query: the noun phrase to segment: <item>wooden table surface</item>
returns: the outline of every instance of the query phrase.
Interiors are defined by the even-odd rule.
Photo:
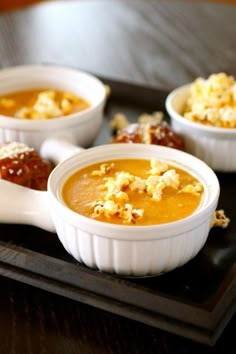
[[[12,12],[0,14],[0,68],[22,64],[47,63],[77,67],[110,78],[170,90],[199,76],[206,76],[214,72],[223,71],[236,76],[236,55],[235,34],[236,5],[200,2],[158,0],[158,1],[67,1],[44,3]],[[235,340],[236,316],[232,319],[215,346],[211,348],[154,328],[103,311],[9,279],[1,276],[0,317],[0,354],[6,354],[96,353],[129,354],[203,353],[236,353]]]

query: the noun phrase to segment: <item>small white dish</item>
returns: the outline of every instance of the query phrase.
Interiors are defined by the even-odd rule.
[[[183,117],[182,113],[185,105],[190,93],[190,85],[184,85],[172,91],[168,96],[166,100],[166,109],[171,119],[171,125],[174,131],[180,135],[184,139],[186,150],[187,152],[192,154],[204,161],[214,170],[224,172],[236,172],[236,155],[234,152],[236,149],[236,128],[222,128],[204,125],[203,124],[190,121]]]
[[[61,162],[52,172],[48,181],[48,192],[35,191],[0,179],[0,222],[31,224],[52,232],[57,232],[59,238],[64,247],[78,262],[83,263],[91,268],[106,272],[127,276],[151,276],[166,272],[181,266],[197,255],[206,242],[211,225],[213,214],[217,206],[220,189],[218,180],[214,172],[205,163],[193,156],[184,152],[170,148],[160,146],[140,144],[109,144],[81,151]],[[106,160],[124,158],[158,158],[186,170],[197,178],[204,187],[204,192],[200,205],[192,215],[178,221],[166,224],[147,226],[131,226],[110,224],[85,217],[69,209],[62,200],[60,193],[64,181],[75,171],[87,165]]]
[[[76,146],[86,147],[90,146],[96,137],[102,125],[103,113],[106,98],[106,94],[104,84],[94,76],[82,71],[75,69],[57,66],[43,65],[27,65],[12,67],[0,70],[0,96],[4,94],[28,89],[41,88],[56,89],[64,91],[69,91],[82,97],[90,102],[91,107],[85,110],[62,117],[53,118],[53,119],[30,120],[7,117],[0,114],[0,143],[20,142],[32,147],[37,151],[45,158],[51,158],[55,163],[59,162],[54,158],[54,154],[59,154],[58,148],[64,155],[62,159],[76,150]]]

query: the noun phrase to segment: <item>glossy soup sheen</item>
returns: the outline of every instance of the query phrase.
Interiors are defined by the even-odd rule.
[[[37,89],[32,89],[19,91],[0,95],[0,114],[10,117],[16,117],[18,112],[23,108],[32,108],[36,102],[39,94],[45,92],[51,91],[55,92],[55,102],[59,107],[64,95],[68,92],[54,89],[39,88]],[[74,102],[71,102],[71,106],[70,111],[66,114],[61,114],[63,115],[72,114],[76,112],[83,111],[91,106],[89,102],[83,98],[76,95],[70,92],[67,93],[75,98]],[[10,103],[12,102],[14,101],[14,104]],[[19,117],[20,120],[23,117]]]
[[[173,168],[179,175],[180,184],[177,190],[171,187],[164,187],[162,198],[160,201],[154,200],[144,193],[139,193],[136,191],[129,191],[129,202],[136,208],[140,208],[144,210],[142,218],[136,221],[135,225],[151,225],[167,223],[172,222],[187,217],[196,210],[200,203],[203,192],[199,193],[188,193],[180,192],[181,188],[187,185],[200,182],[191,175],[183,170],[169,165],[169,168]],[[104,184],[104,176],[93,176],[91,171],[98,170],[103,161],[83,168],[77,171],[66,180],[62,188],[62,198],[67,206],[74,211],[88,217],[105,222],[117,224],[127,224],[126,222],[116,217],[116,215],[109,217],[102,215],[94,217],[92,203],[97,200],[101,200],[104,195],[104,190],[101,190],[101,185]],[[118,171],[124,171],[143,178],[147,179],[147,171],[150,171],[150,160],[136,159],[122,159],[124,160],[104,161],[109,163],[114,162],[115,167],[105,177],[109,177]],[[131,226],[135,223],[127,223]]]

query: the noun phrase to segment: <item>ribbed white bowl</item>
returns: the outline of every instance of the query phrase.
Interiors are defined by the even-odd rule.
[[[177,150],[159,146],[138,144],[112,144],[85,150],[65,160],[54,169],[49,179],[48,186],[51,214],[59,238],[65,248],[74,258],[90,267],[103,271],[130,276],[144,276],[158,274],[169,271],[184,264],[194,257],[205,244],[209,231],[213,213],[217,205],[219,194],[219,183],[214,173],[205,163],[190,155]],[[65,179],[75,171],[86,165],[101,161],[120,158],[158,158],[163,159],[188,171],[201,181],[204,187],[204,195],[200,206],[192,215],[179,221],[161,225],[147,226],[133,226],[115,225],[90,219],[74,212],[66,207],[61,197],[61,189]]]
[[[232,128],[222,128],[207,126],[199,123],[191,122],[182,116],[183,109],[189,94],[190,85],[186,85],[172,91],[168,96],[166,102],[166,109],[171,119],[171,123],[173,130],[182,136],[185,142],[186,147],[186,151],[194,155],[208,164],[212,168],[217,171],[228,172],[236,172],[236,154],[233,152],[236,151],[236,129]]]
[[[86,147],[90,145],[96,137],[101,127],[103,116],[103,110],[105,102],[105,89],[103,83],[93,76],[85,72],[74,69],[56,66],[31,65],[13,67],[0,70],[0,95],[17,91],[36,88],[44,88],[70,91],[86,99],[91,103],[91,107],[83,111],[79,112],[63,117],[41,120],[24,120],[0,115],[0,143],[5,143],[15,141],[24,143],[39,151],[42,144],[47,139],[52,138],[64,141],[68,141],[72,144]]]

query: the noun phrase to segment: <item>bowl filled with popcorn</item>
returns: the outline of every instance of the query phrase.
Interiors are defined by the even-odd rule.
[[[32,147],[39,152],[40,150],[45,157],[50,158],[49,154],[60,155],[61,159],[63,154],[69,154],[76,150],[77,146],[85,147],[90,146],[101,128],[106,95],[105,88],[102,82],[92,75],[82,71],[75,69],[57,66],[43,65],[27,65],[12,67],[0,70],[0,143],[3,144],[10,142],[19,142]]]
[[[217,205],[220,191],[218,179],[212,169],[202,161],[187,153],[176,149],[154,145],[119,143],[121,144],[108,144],[83,150],[70,156],[55,167],[49,175],[47,191],[34,190],[0,179],[0,222],[30,224],[52,232],[56,232],[65,250],[79,262],[93,269],[123,276],[151,276],[168,272],[186,263],[198,254],[206,242]]]
[[[169,94],[166,101],[166,108],[171,120],[171,124],[174,130],[181,135],[184,140],[186,151],[196,156],[204,161],[216,171],[227,172],[236,172],[236,156],[233,152],[236,148],[236,83],[234,77],[228,75],[224,73],[211,74],[207,79],[199,78],[190,84],[181,87],[176,89]]]

